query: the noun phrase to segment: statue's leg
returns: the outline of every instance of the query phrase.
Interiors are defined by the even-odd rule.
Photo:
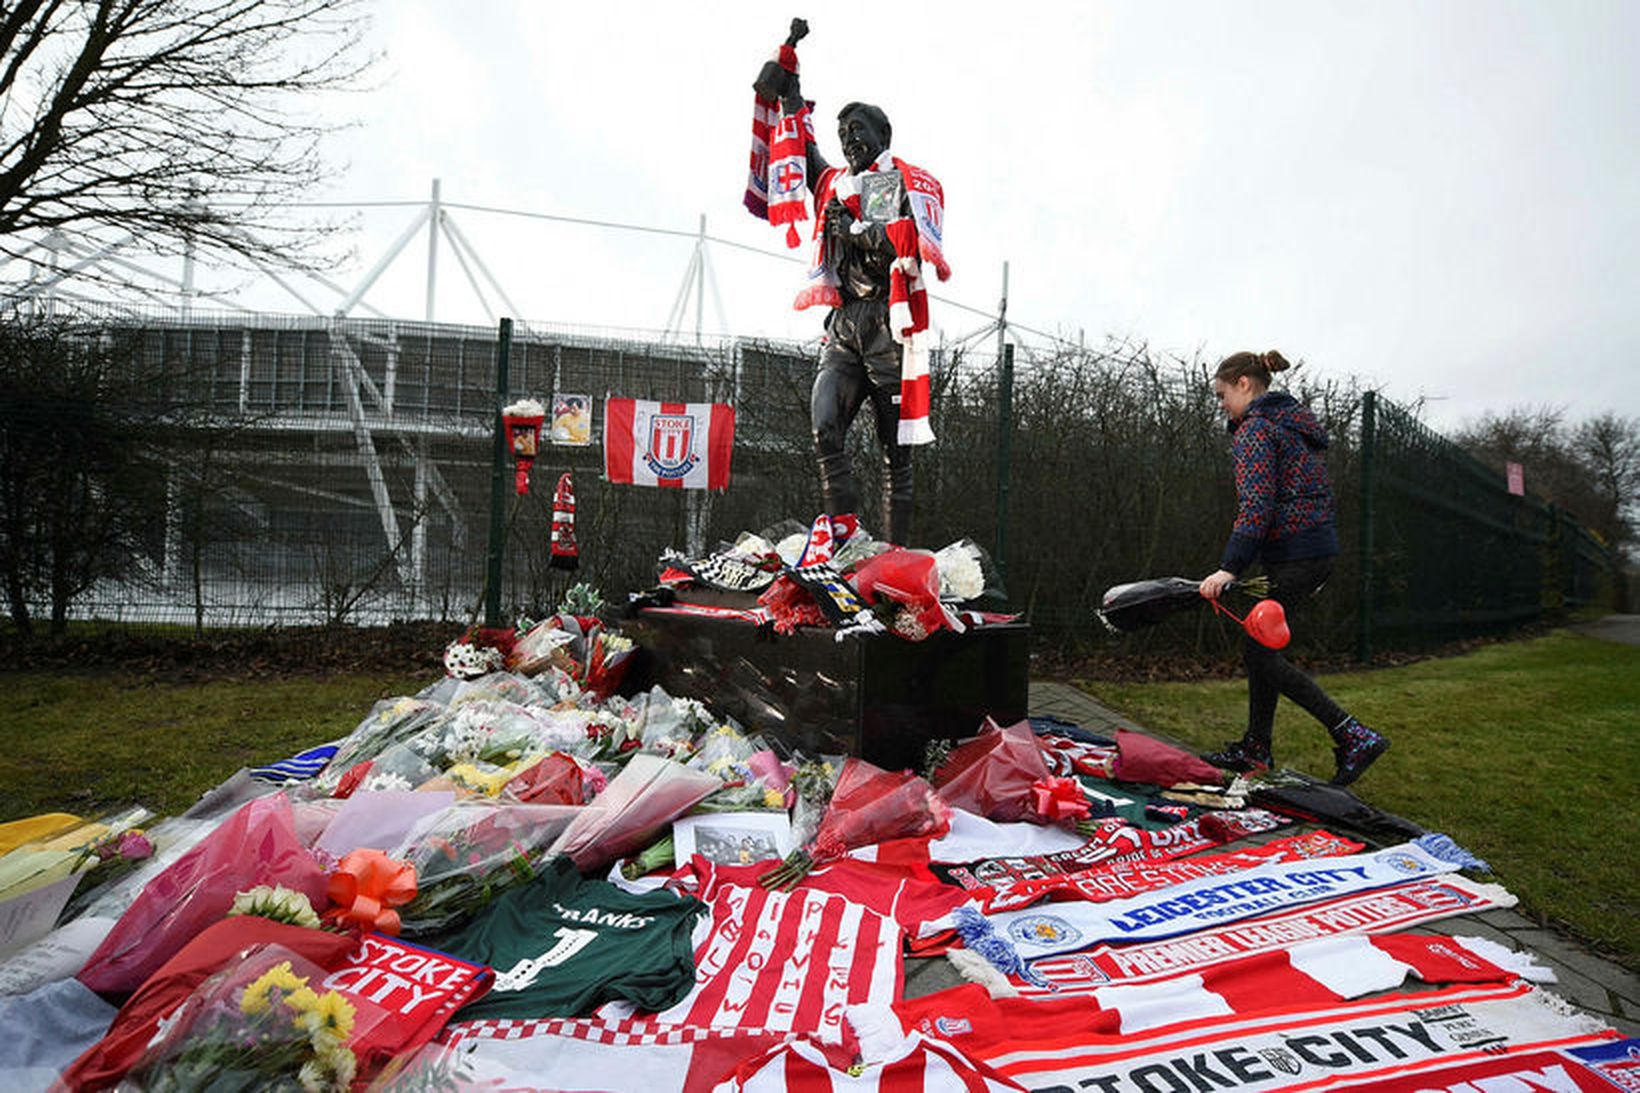
[[[852,340],[848,337],[843,312],[838,311],[831,328],[831,338],[822,354],[811,394],[811,419],[825,513],[829,515],[855,513],[858,509],[858,491],[846,447],[847,431],[868,393],[867,375]]]
[[[870,334],[862,337],[870,383],[877,438],[882,456],[883,474],[884,524],[887,541],[899,545],[909,545],[914,504],[913,485],[912,447],[898,443],[898,411],[901,377],[901,346],[893,340],[884,315]]]

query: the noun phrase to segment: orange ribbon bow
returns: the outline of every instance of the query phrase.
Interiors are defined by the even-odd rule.
[[[395,908],[409,903],[417,895],[417,881],[414,867],[408,863],[392,859],[378,849],[357,849],[344,856],[329,879],[328,895],[334,906],[324,917],[346,924],[356,924],[365,930],[397,936],[400,930],[400,917]]]

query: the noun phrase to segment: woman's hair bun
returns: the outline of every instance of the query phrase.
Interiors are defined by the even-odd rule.
[[[1274,373],[1284,371],[1291,367],[1290,363],[1285,359],[1279,351],[1272,349],[1260,354],[1260,361],[1269,372]]]

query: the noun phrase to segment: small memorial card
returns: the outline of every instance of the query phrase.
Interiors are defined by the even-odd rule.
[[[554,394],[553,411],[548,434],[551,442],[558,445],[584,446],[590,444],[592,437],[591,396],[580,394]]]
[[[885,224],[901,216],[903,189],[901,174],[896,170],[869,172],[859,176],[861,195],[862,220],[868,223]]]

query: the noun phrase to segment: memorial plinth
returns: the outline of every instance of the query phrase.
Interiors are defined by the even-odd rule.
[[[857,755],[886,769],[921,768],[925,744],[932,739],[958,739],[976,734],[987,715],[1006,725],[1027,716],[1029,626],[1020,622],[974,628],[962,634],[941,631],[917,643],[891,635],[851,636],[839,642],[831,629],[801,629],[794,635],[770,638],[747,621],[677,615],[664,610],[646,609],[622,624],[623,632],[641,647],[623,689],[633,693],[658,683],[670,694],[697,698],[719,713],[735,717],[745,728],[812,755],[832,752]]]

